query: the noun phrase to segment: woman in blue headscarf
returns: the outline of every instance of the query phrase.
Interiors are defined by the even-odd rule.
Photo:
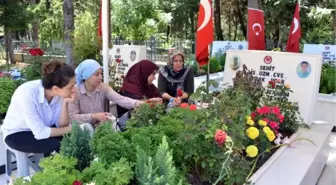
[[[76,121],[80,123],[90,123],[94,127],[99,123],[107,121],[111,117],[110,113],[104,111],[104,103],[106,98],[114,102],[120,106],[129,109],[135,108],[145,102],[136,100],[126,97],[120,95],[116,92],[108,85],[102,83],[102,76],[103,70],[99,63],[94,60],[88,59],[81,62],[75,71],[76,77],[76,86],[77,98],[74,102],[69,105],[69,111],[70,117],[72,121]]]
[[[159,92],[163,99],[167,102],[171,102],[178,106],[183,102],[187,102],[189,97],[194,91],[194,74],[191,68],[185,66],[184,61],[184,56],[180,51],[175,51],[170,55],[168,65],[160,69],[159,72],[158,86]]]

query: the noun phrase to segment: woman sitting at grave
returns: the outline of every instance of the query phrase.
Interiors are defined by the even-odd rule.
[[[15,91],[12,97],[2,128],[4,135],[4,142],[11,148],[18,151],[28,153],[41,153],[47,156],[54,151],[58,152],[60,149],[60,142],[63,135],[71,131],[70,120],[68,110],[68,104],[74,101],[75,97],[75,74],[72,67],[57,61],[52,61],[52,62],[44,64],[42,68],[42,79],[27,82],[19,86]]]
[[[120,94],[124,96],[130,97],[130,98],[139,100],[143,99],[147,99],[147,100],[161,103],[162,101],[159,92],[157,88],[153,83],[154,80],[159,68],[156,64],[148,60],[141,60],[141,61],[133,65],[129,70],[124,78],[123,84],[120,90]],[[117,106],[118,113],[118,117],[123,115],[131,109],[124,108],[120,106]]]
[[[81,62],[75,71],[76,75],[76,89],[77,97],[75,101],[69,105],[69,111],[70,117],[72,121],[76,121],[80,123],[89,123],[93,127],[89,128],[92,134],[94,128],[100,123],[106,122],[111,118],[111,114],[104,111],[104,106],[107,99],[114,102],[119,105],[128,109],[134,108],[144,103],[143,101],[136,100],[126,97],[122,96],[113,90],[109,85],[102,83],[102,68],[98,62],[94,60],[88,59]]]
[[[194,74],[191,68],[185,66],[184,61],[184,55],[178,51],[174,51],[170,56],[168,65],[163,68],[159,69],[158,89],[161,96],[166,102],[174,103],[177,107],[183,102],[188,102],[188,98],[194,91]]]

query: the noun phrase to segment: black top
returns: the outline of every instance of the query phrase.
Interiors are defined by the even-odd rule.
[[[187,93],[190,96],[193,92],[194,94],[194,73],[192,69],[189,69],[189,70],[184,80],[183,84],[182,84],[178,82],[173,83],[168,81],[164,76],[160,73],[158,81],[158,86],[159,92],[161,96],[165,93],[168,93],[170,96],[175,97],[177,96],[177,91],[178,87],[181,87],[183,91]]]

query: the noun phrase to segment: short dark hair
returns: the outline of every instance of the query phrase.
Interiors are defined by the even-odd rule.
[[[308,65],[308,62],[304,61],[302,63],[301,61],[301,66],[304,64]]]
[[[61,88],[65,87],[75,75],[74,69],[70,66],[64,63],[60,62],[56,60],[52,60],[51,62],[46,63],[43,65],[41,70],[42,74],[42,84],[45,89],[50,89],[54,86]]]

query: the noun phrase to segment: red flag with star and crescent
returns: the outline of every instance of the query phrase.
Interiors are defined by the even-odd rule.
[[[98,25],[97,30],[98,40],[100,47],[102,44],[102,1],[100,1],[99,15],[98,20]]]
[[[214,38],[213,31],[213,13],[212,9],[211,0],[201,0],[200,2],[197,28],[196,39],[196,59],[199,65],[199,66],[203,66],[207,64],[209,61],[209,53],[208,46],[212,43]]]
[[[248,49],[251,50],[265,50],[265,46],[264,21],[264,12],[261,10],[252,8],[248,8]]]
[[[287,52],[299,52],[299,41],[301,37],[301,33],[300,18],[299,12],[300,7],[299,3],[297,3],[296,8],[294,13],[294,17],[291,26],[288,38],[286,49]]]

